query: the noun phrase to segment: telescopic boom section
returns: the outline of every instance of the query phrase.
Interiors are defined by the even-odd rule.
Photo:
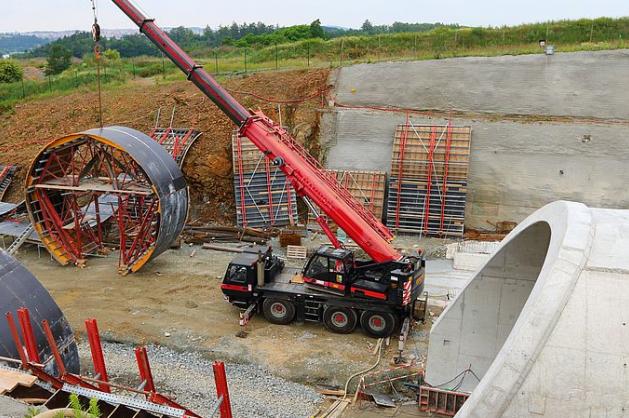
[[[261,113],[252,113],[242,105],[222,87],[200,66],[188,55],[159,27],[128,0],[112,0],[168,58],[172,60],[202,92],[210,98],[239,128],[242,136],[246,137],[285,173],[298,194],[309,198],[341,228],[376,262],[398,261],[403,257],[391,244],[392,234],[379,220],[352,197],[347,190],[338,185],[336,179],[325,172],[317,161],[283,129]]]

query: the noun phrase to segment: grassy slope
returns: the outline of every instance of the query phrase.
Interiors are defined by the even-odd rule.
[[[616,19],[605,18],[550,22],[497,28],[442,28],[420,33],[400,33],[365,36],[340,37],[329,40],[308,40],[268,47],[254,48],[222,48],[218,50],[196,51],[197,59],[208,71],[225,75],[245,72],[312,67],[332,67],[357,63],[396,60],[410,60],[435,59],[464,56],[490,56],[540,53],[538,39],[545,39],[554,44],[558,52],[624,48],[628,46],[626,40],[629,36],[629,17]],[[158,77],[168,80],[179,80],[183,77],[170,61],[149,57],[139,57],[107,64],[107,76],[103,78],[103,83],[113,89],[133,78],[144,77]],[[47,80],[26,82],[25,90],[27,98],[58,95],[79,89],[95,90],[95,71],[94,63],[84,62],[53,78],[51,83]],[[13,105],[23,99],[22,83],[0,85],[0,112],[11,109]]]

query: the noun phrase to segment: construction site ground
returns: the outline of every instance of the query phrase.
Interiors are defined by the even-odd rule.
[[[83,320],[95,317],[108,344],[105,348],[115,373],[125,379],[124,367],[133,368],[133,362],[123,360],[122,347],[131,355],[130,345],[148,344],[154,347],[156,374],[163,377],[156,377],[163,388],[201,411],[208,408],[213,398],[208,360],[217,359],[228,362],[228,376],[235,386],[234,407],[239,416],[310,416],[328,404],[316,392],[316,388],[342,388],[350,375],[370,367],[376,359],[374,352],[376,341],[358,330],[349,335],[332,334],[320,324],[273,325],[256,316],[247,327],[246,338],[239,337],[238,310],[224,301],[220,288],[222,276],[233,254],[184,245],[179,249],[167,251],[137,273],[122,277],[115,272],[116,252],[105,258],[90,258],[86,268],[61,267],[43,249],[40,255],[33,246],[22,247],[17,256],[51,293],[80,337],[84,339]],[[230,142],[234,125],[193,86],[184,81],[169,83],[156,79],[151,82],[134,82],[103,94],[105,125],[125,125],[147,132],[155,126],[156,111],[162,107],[160,126],[169,126],[172,107],[176,107],[173,126],[197,128],[204,134],[191,150],[183,167],[191,192],[192,207],[190,220],[233,225],[235,218]],[[33,157],[49,140],[98,125],[97,94],[90,90],[18,104],[12,114],[0,115],[0,164],[20,164],[20,170],[9,192],[8,201],[17,202],[23,199],[24,176]],[[319,111],[328,88],[328,70],[276,72],[226,80],[225,84],[244,104],[253,108],[259,106],[274,119],[289,127],[297,139],[315,156],[321,151],[318,143]],[[431,321],[440,309],[432,307],[427,323],[416,326],[407,347],[417,361],[414,370],[421,366],[425,358]],[[460,288],[466,277],[448,275],[449,266],[435,263],[434,281],[426,283],[431,292],[443,296],[441,289]],[[423,246],[431,257],[442,257],[444,240],[421,240],[414,236],[397,239],[396,245],[410,251]],[[390,414],[420,416],[416,408],[404,406],[398,411],[374,409],[364,403],[347,411],[346,416],[381,416]],[[385,351],[378,370],[385,374],[397,352],[397,341],[392,341]],[[261,97],[274,99],[297,102],[271,105]],[[305,244],[313,248],[323,241],[314,239]],[[266,405],[266,410],[256,410],[256,405]],[[407,392],[408,401],[414,400],[412,392]],[[392,392],[388,384],[381,391]]]
[[[246,328],[246,338],[239,337],[238,310],[224,300],[220,288],[221,277],[233,254],[185,245],[179,249],[170,250],[149,264],[142,271],[122,277],[115,273],[116,253],[104,258],[91,258],[86,268],[62,267],[45,252],[39,253],[33,246],[26,246],[19,251],[18,258],[48,289],[67,317],[80,339],[84,338],[84,319],[97,317],[103,338],[110,343],[104,348],[117,375],[134,371],[131,346],[141,344],[155,345],[156,378],[165,390],[186,401],[190,397],[191,404],[202,411],[210,405],[213,394],[208,388],[212,379],[208,360],[218,359],[228,362],[228,375],[238,395],[234,397],[234,406],[243,413],[254,404],[249,401],[254,397],[263,404],[280,405],[297,416],[309,416],[325,405],[315,390],[321,388],[342,388],[349,376],[372,365],[377,358],[373,351],[378,340],[366,336],[360,329],[349,335],[333,334],[317,323],[296,323],[289,326],[272,325],[257,315]],[[408,345],[408,354],[418,362],[413,371],[425,360],[430,322],[439,309],[432,307],[427,323],[416,325]],[[384,352],[379,368],[383,371],[392,366],[393,357],[397,354],[397,341],[393,341]],[[121,367],[122,351],[120,344],[126,345],[127,360]],[[249,416],[275,416],[272,410]],[[201,362],[206,362],[207,370],[199,370]],[[88,356],[89,350],[84,346],[83,355]],[[298,405],[288,409],[291,400]],[[379,389],[388,392],[388,384]],[[309,245],[319,245],[316,240]]]

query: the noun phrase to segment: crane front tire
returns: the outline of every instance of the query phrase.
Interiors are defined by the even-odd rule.
[[[264,300],[263,305],[263,313],[265,318],[271,323],[281,325],[286,325],[292,322],[295,316],[296,311],[295,306],[292,302],[279,299],[269,298]]]

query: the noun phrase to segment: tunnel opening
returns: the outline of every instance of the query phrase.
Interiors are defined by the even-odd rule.
[[[530,225],[507,241],[474,276],[452,304],[443,313],[435,323],[431,331],[426,374],[426,381],[433,386],[470,392],[477,386],[502,348],[518,320],[528,300],[545,263],[551,242],[551,227],[547,222],[541,221]]]

